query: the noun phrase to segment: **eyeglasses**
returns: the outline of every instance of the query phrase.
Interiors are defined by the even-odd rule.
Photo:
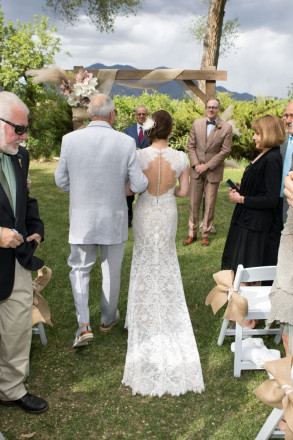
[[[145,116],[148,114],[146,113],[136,113],[137,116]]]
[[[27,132],[29,127],[28,126],[20,125],[15,124],[9,121],[2,118],[0,118],[0,120],[1,120],[6,123],[13,127],[14,127],[14,132],[19,135],[22,135]]]
[[[206,106],[206,109],[211,110],[215,110],[219,108],[217,105],[217,107],[215,106]]]

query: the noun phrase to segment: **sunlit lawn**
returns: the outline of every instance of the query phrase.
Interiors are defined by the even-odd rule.
[[[185,248],[181,243],[187,237],[188,226],[189,200],[178,200],[178,218],[177,249],[187,301],[201,359],[206,391],[200,395],[191,393],[178,397],[165,396],[161,398],[132,396],[130,390],[121,385],[127,342],[127,332],[124,328],[124,324],[132,249],[132,233],[131,229],[123,263],[121,291],[119,304],[122,320],[109,334],[100,334],[99,329],[100,318],[99,301],[101,277],[99,264],[93,269],[91,281],[90,296],[91,323],[94,333],[94,340],[92,344],[77,350],[72,350],[72,343],[77,326],[74,307],[68,275],[67,258],[69,254],[68,235],[68,196],[55,187],[53,174],[56,162],[31,162],[32,194],[39,201],[40,211],[46,227],[46,239],[38,253],[54,273],[50,284],[43,292],[51,307],[53,328],[46,326],[48,345],[42,346],[38,335],[33,336],[30,367],[30,376],[27,381],[28,390],[47,399],[51,410],[38,416],[27,414],[16,408],[0,408],[0,429],[7,440],[22,439],[24,434],[36,434],[30,438],[38,440],[86,440],[90,439],[103,440],[152,440],[249,440],[254,439],[271,410],[253,395],[253,390],[267,377],[264,371],[245,371],[240,378],[233,378],[233,355],[230,350],[230,340],[226,340],[222,347],[217,347],[217,339],[221,324],[222,311],[214,318],[210,308],[204,305],[206,296],[214,284],[212,275],[220,269],[221,256],[233,207],[228,200],[226,185],[222,182],[218,198],[215,223],[217,234],[212,236],[211,246],[202,248],[199,241]],[[225,171],[225,177],[236,181],[241,179],[241,171],[229,169]]]

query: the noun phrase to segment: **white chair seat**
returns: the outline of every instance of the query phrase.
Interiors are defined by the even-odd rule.
[[[272,286],[241,286],[241,295],[245,297],[248,300],[249,314],[251,309],[254,313],[263,314],[265,319],[270,311],[271,307],[269,296],[270,291]]]
[[[246,285],[241,285],[245,283],[254,283],[264,281],[273,281],[276,273],[276,266],[268,266],[249,268],[245,268],[241,265],[239,265],[234,279],[233,288],[240,295],[246,297],[248,304],[248,315],[243,319],[248,320],[252,319],[261,320],[266,320],[269,315],[271,306],[269,295],[272,286]],[[248,369],[261,369],[257,365],[249,361],[242,361],[242,340],[244,336],[267,335],[275,335],[275,344],[281,343],[282,330],[280,327],[267,329],[262,328],[245,329],[236,322],[236,329],[228,329],[229,320],[224,319],[222,325],[218,339],[218,346],[222,345],[226,336],[235,336],[234,376],[238,378],[241,374],[241,370]]]

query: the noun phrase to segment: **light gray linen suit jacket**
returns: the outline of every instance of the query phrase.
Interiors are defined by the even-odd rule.
[[[114,130],[106,121],[92,121],[86,128],[69,133],[63,136],[60,159],[55,174],[55,180],[58,187],[65,191],[70,193],[70,223],[69,244],[94,244],[109,245],[122,243],[128,239],[128,217],[125,188],[126,182],[130,181],[130,189],[135,193],[143,192],[146,188],[148,182],[146,177],[141,170],[137,159],[135,142],[131,137]]]
[[[284,195],[283,200],[283,223],[285,224],[287,219],[287,215],[289,207],[289,205],[287,201],[287,199]],[[282,156],[283,164],[284,164],[285,155],[286,153],[289,136],[287,132],[287,138],[285,142],[280,146],[280,151]],[[290,171],[291,170],[292,172],[293,168],[293,156],[292,154],[292,159]]]

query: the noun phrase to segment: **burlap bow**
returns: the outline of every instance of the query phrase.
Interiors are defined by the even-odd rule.
[[[288,357],[272,361],[268,361],[264,363],[264,367],[273,377],[273,379],[265,380],[253,393],[265,403],[274,408],[283,409],[287,425],[285,440],[293,440],[293,392],[291,372],[293,359],[293,356]]]
[[[234,272],[231,270],[224,270],[220,271],[213,275],[214,280],[218,284],[210,292],[207,297],[205,303],[207,305],[211,305],[214,314],[216,314],[221,307],[229,300],[228,305],[223,317],[225,319],[232,319],[236,321],[239,325],[242,325],[243,318],[247,315],[248,311],[248,304],[247,299],[240,295],[235,291],[233,289]]]
[[[46,301],[39,292],[47,285],[50,280],[52,272],[50,268],[44,266],[38,271],[38,275],[33,282],[33,299],[32,322],[32,326],[39,322],[43,322],[52,326],[51,318],[50,313],[50,307]]]

